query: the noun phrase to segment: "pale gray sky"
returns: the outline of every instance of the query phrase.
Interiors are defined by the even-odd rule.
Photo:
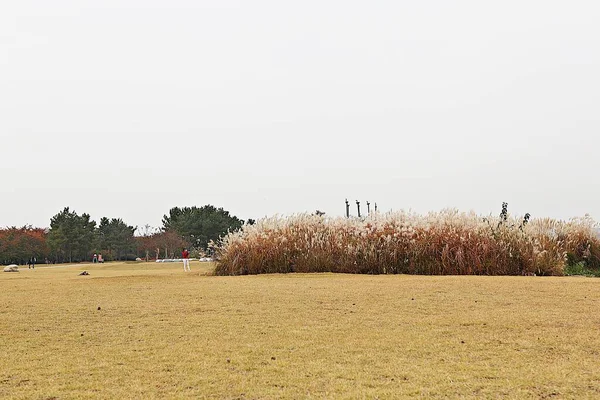
[[[319,209],[335,216],[344,214],[344,199],[355,200],[377,202],[381,210],[412,209],[421,213],[448,207],[498,214],[503,200],[513,213],[565,218],[587,214],[600,219],[600,23],[600,4],[596,1],[295,1],[3,0],[0,4],[0,226],[31,224],[48,227],[50,218],[66,206],[94,217],[120,217],[130,224],[159,226],[162,215],[174,206],[214,204],[244,219]]]

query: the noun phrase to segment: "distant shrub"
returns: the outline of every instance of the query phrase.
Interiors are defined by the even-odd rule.
[[[579,262],[575,264],[570,264],[565,267],[565,275],[574,276],[583,276],[596,277],[600,277],[600,270],[596,269],[592,269],[588,268],[584,262]]]
[[[499,217],[482,218],[474,213],[461,213],[453,209],[424,215],[402,212],[383,214],[374,213],[365,218],[331,218],[318,215],[301,214],[285,218],[277,217],[263,219],[225,236],[216,250],[217,261],[216,274],[223,275],[300,272],[330,272],[376,274],[420,274],[443,275],[453,274],[498,275],[563,275],[568,254],[589,259],[600,243],[594,232],[595,223],[589,218],[571,220],[567,222],[548,219],[510,218],[504,209]]]

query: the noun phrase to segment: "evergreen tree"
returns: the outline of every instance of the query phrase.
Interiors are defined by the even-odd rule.
[[[96,233],[96,246],[99,252],[102,252],[107,260],[120,260],[127,257],[135,251],[134,233],[137,228],[127,225],[121,218],[114,218],[110,219],[102,217]]]
[[[88,259],[93,247],[95,234],[96,222],[90,219],[90,215],[85,213],[80,216],[74,211],[70,211],[69,207],[67,207],[51,218],[50,229],[48,236],[48,244],[55,259],[59,262],[76,262]]]
[[[163,220],[163,230],[167,232],[171,231],[175,232],[184,238],[190,246],[199,249],[206,249],[211,240],[216,241],[230,230],[236,230],[240,229],[244,222],[236,217],[231,215],[222,208],[217,208],[211,205],[207,205],[202,207],[175,207],[170,210],[168,215],[164,215]]]

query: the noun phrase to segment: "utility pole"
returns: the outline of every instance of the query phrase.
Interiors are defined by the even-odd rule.
[[[376,202],[374,206],[375,212],[377,212],[377,204]]]
[[[346,217],[349,218],[349,203],[347,199],[345,199],[346,209]]]
[[[360,218],[361,217],[360,210],[360,203],[357,199],[356,201],[358,213],[358,217]]]
[[[368,215],[370,215],[370,202],[368,201],[366,201],[367,207]]]

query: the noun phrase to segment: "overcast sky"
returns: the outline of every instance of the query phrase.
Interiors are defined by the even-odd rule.
[[[319,210],[343,216],[345,197],[351,201],[356,214],[355,200],[377,202],[380,211],[404,209],[425,212],[450,207],[497,215],[504,200],[512,213],[565,219],[587,213],[600,220],[600,4],[596,1],[309,1],[291,1],[3,0],[0,4],[0,226],[22,225],[49,226],[50,218],[66,206],[99,220],[102,216],[123,218],[128,224],[160,226],[161,217],[172,207],[212,204],[244,219]]]

